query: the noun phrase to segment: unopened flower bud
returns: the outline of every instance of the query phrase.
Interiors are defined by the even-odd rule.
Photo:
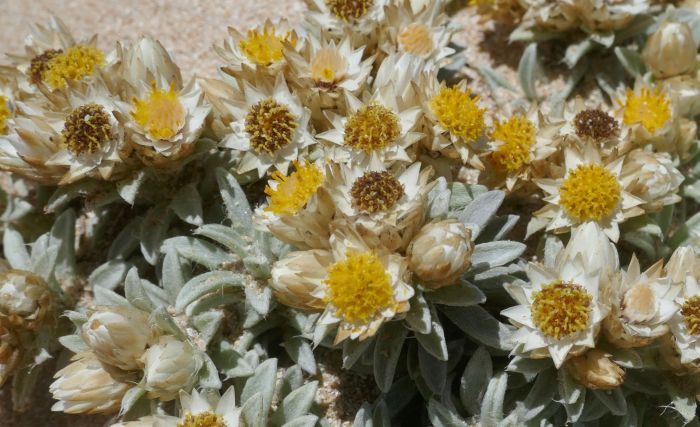
[[[98,359],[91,353],[82,353],[73,357],[73,362],[56,373],[54,382],[50,385],[49,390],[57,401],[52,407],[52,411],[61,411],[66,413],[75,414],[83,413],[88,414],[103,413],[107,414],[116,412],[120,407],[122,398],[129,388],[128,384],[117,381],[104,369]]]
[[[622,172],[622,178],[625,183],[629,183],[627,188],[630,193],[646,202],[644,206],[647,210],[659,210],[664,206],[676,203],[681,200],[678,194],[679,188],[685,178],[675,167],[670,155],[666,153],[653,153],[639,148],[628,153]]]
[[[681,246],[674,251],[665,267],[666,273],[674,283],[684,283],[687,275],[691,275],[700,280],[700,263],[696,252],[691,246]]]
[[[190,391],[195,384],[199,371],[202,367],[203,361],[195,348],[189,343],[183,342],[171,336],[161,336],[157,344],[148,349],[141,358],[145,365],[144,372],[143,385],[150,398],[157,398],[163,400],[171,400],[176,398],[180,390]]]
[[[471,240],[471,230],[455,219],[449,219],[429,224],[423,227],[414,238],[407,249],[408,266],[420,280],[422,284],[429,288],[434,289],[454,284],[465,271],[469,268],[474,246]]]
[[[31,330],[36,330],[52,310],[53,294],[44,280],[40,277],[30,272],[18,270],[9,270],[0,276],[0,316],[6,318],[9,323],[15,327]]]
[[[583,354],[567,361],[565,366],[574,379],[584,386],[590,389],[600,389],[607,390],[614,389],[620,386],[624,381],[625,371],[612,360],[611,355],[597,349],[593,349]]]
[[[327,274],[324,266],[333,263],[331,252],[320,250],[304,251],[292,252],[275,263],[271,271],[272,279],[271,283],[276,299],[285,305],[301,309],[323,309],[325,304],[311,294],[320,286]]]
[[[697,47],[693,38],[689,27],[686,23],[664,22],[659,27],[648,39],[642,54],[644,60],[656,78],[666,78],[690,72],[695,67]]]
[[[90,315],[87,322],[83,325],[81,333],[84,342],[88,345],[99,360],[104,363],[125,370],[131,370],[143,368],[140,358],[153,338],[146,314],[134,308],[121,306],[113,306],[111,307],[102,307]]]

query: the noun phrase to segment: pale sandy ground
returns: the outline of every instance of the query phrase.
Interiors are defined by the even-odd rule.
[[[0,0],[0,52],[16,52],[21,50],[30,24],[45,21],[53,14],[59,16],[80,40],[98,33],[100,47],[111,50],[116,40],[130,41],[143,34],[149,34],[158,38],[173,55],[185,75],[215,76],[218,59],[210,47],[223,41],[228,25],[244,31],[268,18],[274,21],[284,17],[294,23],[298,22],[305,7],[302,0],[23,0]],[[468,65],[475,68],[485,64],[493,68],[517,86],[515,69],[523,47],[510,45],[506,42],[509,29],[489,24],[483,25],[471,10],[459,12],[455,19],[463,25],[465,30],[456,36],[456,41],[466,47],[464,54]],[[47,389],[52,379],[46,377],[36,392],[36,403],[32,411],[26,414],[13,413],[10,409],[9,387],[0,388],[0,427],[98,427],[106,424],[105,418],[66,415],[50,412],[51,401]],[[497,105],[506,106],[517,94],[500,93],[495,96],[489,94],[483,79],[473,70],[465,70],[473,90],[481,94],[483,104],[493,111]]]

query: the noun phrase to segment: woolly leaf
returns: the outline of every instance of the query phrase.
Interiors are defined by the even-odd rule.
[[[417,347],[420,372],[428,387],[434,395],[440,396],[443,392],[447,379],[447,366],[444,360],[440,360],[431,353],[427,351],[424,345],[422,345]]]
[[[493,368],[490,353],[483,347],[479,347],[469,360],[460,380],[459,394],[461,403],[470,414],[474,415],[478,415],[480,411],[480,404],[485,393],[488,384],[493,375]]]
[[[22,235],[10,225],[6,225],[3,237],[3,250],[5,258],[10,264],[13,269],[30,270],[30,266],[31,260]]]
[[[492,242],[482,243],[475,246],[471,259],[473,268],[491,268],[504,265],[518,258],[525,250],[527,246],[521,242],[509,241],[496,241]]]
[[[537,43],[531,43],[526,48],[519,62],[518,71],[519,82],[524,93],[529,100],[533,101],[537,99],[537,95],[535,87],[536,77],[538,70],[537,47]]]
[[[316,415],[308,414],[310,415],[305,415],[297,418],[284,424],[282,427],[313,427],[317,425],[318,418]]]
[[[246,382],[241,395],[241,401],[245,402],[259,393],[262,399],[262,405],[263,417],[266,417],[270,407],[275,387],[277,368],[277,359],[268,359],[262,363],[255,369],[255,373]]]
[[[465,207],[463,211],[459,214],[458,219],[463,223],[473,229],[472,239],[476,239],[479,234],[492,219],[503,201],[505,194],[501,191],[490,191],[478,196]]]
[[[276,411],[271,421],[276,425],[281,425],[285,423],[290,422],[308,413],[314,400],[318,385],[318,381],[313,381],[291,392],[283,399],[281,404]]]
[[[499,372],[490,380],[487,386],[482,403],[480,411],[480,422],[483,427],[496,427],[503,418],[503,404],[507,385],[508,377],[505,372]]]
[[[466,334],[478,342],[491,347],[509,351],[512,347],[512,341],[511,336],[514,328],[500,322],[487,311],[479,306],[470,306],[468,307],[445,307],[441,310],[452,322]]]
[[[431,399],[428,404],[428,416],[431,422],[431,425],[437,427],[467,427],[468,425],[465,421],[461,419],[457,413],[435,400]]]
[[[107,289],[113,290],[120,286],[123,282],[131,265],[122,261],[112,259],[99,266],[92,272],[88,278],[88,281],[92,287],[103,287]]]
[[[178,311],[184,310],[187,306],[205,295],[216,292],[223,292],[227,289],[238,287],[243,284],[243,278],[240,274],[227,271],[212,271],[200,275],[193,278],[184,285],[176,300],[175,306]]]
[[[181,220],[190,224],[200,226],[203,222],[203,218],[202,201],[198,191],[194,183],[190,183],[179,190],[174,196],[170,204],[170,207]]]
[[[234,258],[224,250],[213,244],[193,237],[183,236],[179,236],[165,240],[160,250],[164,253],[170,247],[174,248],[183,258],[195,262],[204,266],[211,270],[216,269],[225,264],[233,262]]]
[[[387,392],[391,386],[399,356],[400,355],[407,332],[401,322],[390,322],[382,326],[377,335],[373,358],[374,366],[374,374],[375,380],[378,386],[383,392]]]
[[[417,290],[410,302],[410,308],[406,316],[406,321],[413,331],[423,334],[429,333],[431,328],[431,317],[430,310],[421,290]]]
[[[485,302],[486,298],[482,291],[476,287],[465,281],[460,282],[462,283],[443,287],[434,291],[425,293],[426,298],[435,304],[439,304],[451,306],[466,306],[477,305]]]

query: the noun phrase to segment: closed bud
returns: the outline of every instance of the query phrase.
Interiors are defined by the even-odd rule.
[[[666,78],[687,73],[693,70],[695,66],[697,47],[691,33],[689,26],[685,23],[663,22],[655,32],[649,37],[642,53],[643,58],[655,77],[660,78]]]
[[[143,385],[150,398],[157,398],[165,401],[175,399],[180,390],[190,391],[196,383],[199,371],[202,366],[203,362],[197,350],[189,343],[181,341],[171,336],[161,336],[157,344],[148,349],[142,357],[142,361],[145,365],[144,372]]]
[[[565,365],[571,376],[584,386],[590,389],[595,389],[610,390],[619,387],[624,381],[625,371],[612,360],[611,355],[597,349],[593,349],[581,355],[568,360]]]
[[[143,368],[140,358],[153,339],[153,334],[149,326],[147,316],[142,312],[134,308],[121,306],[113,306],[111,307],[102,307],[90,315],[87,322],[83,325],[81,333],[84,342],[88,345],[99,360],[104,363],[123,370],[131,370]]]
[[[696,278],[696,280],[700,280],[700,261],[698,261],[698,256],[695,250],[689,246],[681,246],[674,251],[668,261],[665,268],[667,274],[674,283],[684,283],[687,275],[690,275]]]
[[[657,153],[640,149],[636,149],[628,153],[621,173],[623,182],[628,183],[628,191],[633,195],[645,201],[644,207],[648,210],[659,210],[664,206],[676,203],[682,199],[678,194],[680,186],[685,179],[681,172],[675,168],[671,156],[667,153]]]
[[[29,330],[34,330],[38,329],[53,309],[53,294],[44,280],[40,277],[30,272],[18,270],[10,270],[0,275],[0,316],[4,317],[11,325],[17,328]]]
[[[274,264],[271,273],[272,277],[271,286],[278,301],[285,305],[305,310],[322,310],[326,305],[312,294],[321,285],[327,274],[326,267],[334,262],[331,253],[323,250],[293,251]]]
[[[52,407],[52,411],[60,411],[72,414],[90,414],[101,413],[108,414],[117,412],[120,407],[122,398],[129,388],[128,384],[117,381],[104,369],[98,359],[91,353],[82,353],[73,357],[73,362],[56,373],[54,382],[50,385],[49,390],[57,401]]]
[[[436,289],[453,284],[458,281],[460,276],[469,268],[474,246],[471,240],[471,230],[455,219],[448,219],[442,221],[431,223],[423,227],[413,239],[407,250],[407,255],[409,268],[420,280],[423,285],[432,289]]]

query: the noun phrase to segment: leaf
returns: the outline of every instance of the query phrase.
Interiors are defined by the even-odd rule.
[[[433,427],[466,427],[469,425],[454,412],[434,399],[430,399],[428,406],[428,416]]]
[[[267,412],[264,406],[264,400],[261,392],[257,392],[246,399],[241,398],[242,403],[241,410],[243,420],[246,427],[266,427],[265,420],[267,416]]]
[[[410,308],[406,316],[406,321],[413,331],[423,334],[429,333],[431,328],[431,316],[429,307],[421,291],[417,290],[414,296],[410,301]]]
[[[93,289],[94,297],[94,301],[96,305],[103,305],[108,306],[112,305],[119,306],[130,306],[129,302],[125,298],[110,290],[106,288],[101,287],[97,287]]]
[[[614,50],[614,52],[624,69],[634,78],[642,76],[646,73],[646,67],[643,60],[638,52],[632,50],[627,48],[618,46]]]
[[[255,373],[247,380],[245,385],[241,394],[241,401],[245,402],[255,395],[259,393],[262,398],[262,409],[265,415],[269,410],[274,392],[277,372],[277,359],[268,359],[262,363],[255,369]]]
[[[190,277],[189,273],[190,265],[177,253],[176,249],[170,247],[166,249],[162,267],[162,286],[168,296],[170,304],[174,304],[180,292]]]
[[[625,414],[627,411],[627,402],[621,388],[617,388],[612,390],[591,390],[594,395],[609,409],[612,414],[620,416]]]
[[[537,100],[537,95],[535,87],[537,71],[538,70],[537,49],[537,43],[530,43],[524,51],[519,63],[518,72],[519,81],[522,89],[528,99],[532,101]]]
[[[468,362],[463,373],[460,381],[459,394],[461,403],[471,415],[478,415],[480,411],[481,402],[486,390],[488,384],[493,375],[493,369],[491,357],[489,353],[484,347],[479,346]]]
[[[594,48],[595,45],[593,40],[587,38],[577,43],[571,44],[566,49],[564,61],[569,68],[574,68],[583,57]]]
[[[198,191],[194,183],[190,183],[179,190],[174,196],[170,204],[170,207],[181,220],[190,224],[198,226],[203,224],[203,218],[202,201]]]
[[[96,268],[90,275],[87,280],[93,288],[98,287],[102,287],[108,289],[113,290],[122,285],[129,269],[131,265],[119,260],[110,260]]]
[[[290,422],[308,413],[313,403],[318,386],[318,381],[313,381],[293,391],[286,396],[272,418],[272,422],[277,425],[281,425],[285,423]]]
[[[503,265],[515,260],[526,250],[526,245],[520,242],[510,241],[496,241],[477,244],[474,249],[471,259],[473,268],[491,268]]]
[[[583,412],[586,394],[586,388],[573,378],[571,376],[566,369],[560,369],[558,375],[559,379],[558,386],[559,395],[562,403],[565,407],[567,415],[572,422],[577,422],[580,418]]]
[[[228,289],[242,286],[243,282],[243,278],[240,274],[227,271],[212,271],[196,276],[186,283],[177,297],[175,306],[178,311],[184,310],[187,306],[195,301],[199,298],[210,293],[217,292],[221,293]]]
[[[486,297],[481,290],[465,281],[462,281],[461,283],[440,288],[434,291],[425,293],[426,298],[435,304],[439,304],[451,306],[466,306],[477,305],[486,302]]]
[[[217,180],[222,198],[226,207],[228,216],[231,221],[233,229],[243,235],[250,235],[251,230],[253,230],[253,226],[252,222],[253,214],[244,192],[232,174],[222,168],[216,169]]]
[[[480,411],[480,422],[483,427],[496,427],[503,418],[503,405],[505,393],[507,385],[508,375],[504,372],[498,372],[489,382],[483,400]]]
[[[378,333],[374,350],[373,362],[374,374],[375,380],[380,390],[387,392],[391,387],[399,356],[402,350],[407,331],[404,327],[401,322],[390,322],[382,326]]]
[[[203,388],[208,388],[217,390],[221,388],[222,384],[216,367],[210,357],[203,353],[204,362],[203,366],[199,373],[199,386]]]
[[[258,289],[251,286],[245,286],[244,290],[246,298],[246,302],[258,313],[263,316],[267,316],[270,310],[272,297],[272,293],[271,288],[265,286]]]
[[[447,367],[445,361],[437,358],[433,354],[429,353],[422,345],[417,347],[420,372],[427,385],[434,395],[441,396],[445,387],[447,379]]]
[[[119,416],[126,414],[136,403],[141,397],[145,395],[145,389],[141,387],[132,387],[125,393],[121,401],[121,405],[119,413]]]
[[[306,372],[311,375],[316,375],[317,371],[316,363],[312,348],[307,340],[301,337],[294,337],[285,341],[284,346],[287,352],[295,363],[296,363]]]
[[[31,260],[22,236],[18,231],[8,224],[5,229],[3,237],[3,250],[5,258],[10,264],[12,268],[22,270],[28,271],[32,268],[30,266]]]
[[[139,232],[143,218],[139,217],[136,217],[125,226],[114,239],[114,240],[110,246],[108,254],[108,259],[123,259],[129,256],[139,245]]]
[[[469,203],[459,215],[458,219],[466,225],[477,226],[473,231],[472,239],[475,240],[486,225],[494,216],[502,203],[505,195],[502,191],[490,191],[476,197],[471,203]]]
[[[143,286],[141,280],[135,267],[132,267],[127,274],[125,281],[125,295],[127,300],[135,307],[147,312],[151,312],[156,306],[148,295]]]
[[[209,344],[211,340],[218,331],[225,314],[220,311],[209,311],[197,315],[192,318],[192,324],[199,333],[199,338],[205,346]]]
[[[56,278],[60,280],[66,280],[73,279],[76,275],[75,244],[75,231],[76,213],[71,209],[65,211],[56,219],[51,231],[49,245],[56,246],[57,250],[54,271]]]
[[[434,307],[431,310],[431,331],[427,334],[416,333],[415,337],[422,347],[436,358],[443,361],[448,359],[447,344],[445,338],[444,331]]]
[[[308,414],[310,415],[305,415],[288,422],[281,427],[312,427],[316,426],[318,419],[317,415]]]
[[[538,376],[523,403],[524,407],[528,410],[524,418],[529,421],[538,416],[551,402],[556,390],[557,382],[556,370],[550,369],[538,375]]]
[[[77,354],[85,351],[89,351],[89,347],[83,342],[82,338],[78,335],[67,335],[61,337],[58,339],[61,344],[72,352]]]
[[[496,92],[499,87],[506,89],[512,92],[516,92],[516,89],[502,76],[490,67],[486,66],[482,66],[478,68],[479,73],[484,77],[492,92]]]
[[[242,236],[230,227],[219,224],[205,224],[197,229],[194,233],[211,239],[224,246],[241,257],[244,257],[250,249],[250,238],[247,236]]]
[[[172,214],[165,206],[162,205],[150,208],[141,224],[140,235],[140,241],[141,251],[148,264],[155,265],[159,257],[159,249],[165,238],[168,229],[172,219]]]
[[[224,250],[213,244],[193,237],[185,236],[179,236],[165,240],[161,248],[161,252],[165,253],[169,247],[173,248],[183,257],[188,260],[195,262],[204,266],[211,270],[216,269],[225,264],[233,262],[234,258]]]
[[[237,351],[229,344],[224,345],[222,341],[222,348],[212,355],[213,360],[219,371],[224,375],[226,380],[233,378],[246,377],[250,376],[254,373],[254,369],[241,354]]]
[[[127,178],[116,183],[117,191],[122,199],[128,203],[128,204],[133,205],[139,190],[145,178],[145,171],[140,171]]]
[[[372,339],[367,339],[363,341],[347,340],[344,341],[342,350],[343,354],[342,358],[343,360],[343,369],[351,369],[360,357],[362,357],[366,350],[370,348],[373,341]]]
[[[186,333],[177,324],[169,313],[166,307],[162,306],[155,309],[150,316],[150,320],[159,328],[166,333],[174,336],[183,342],[188,340]]]
[[[442,311],[454,324],[466,334],[478,342],[493,348],[510,351],[512,347],[511,335],[514,328],[500,322],[487,311],[479,306],[471,306],[467,307],[444,307]]]

